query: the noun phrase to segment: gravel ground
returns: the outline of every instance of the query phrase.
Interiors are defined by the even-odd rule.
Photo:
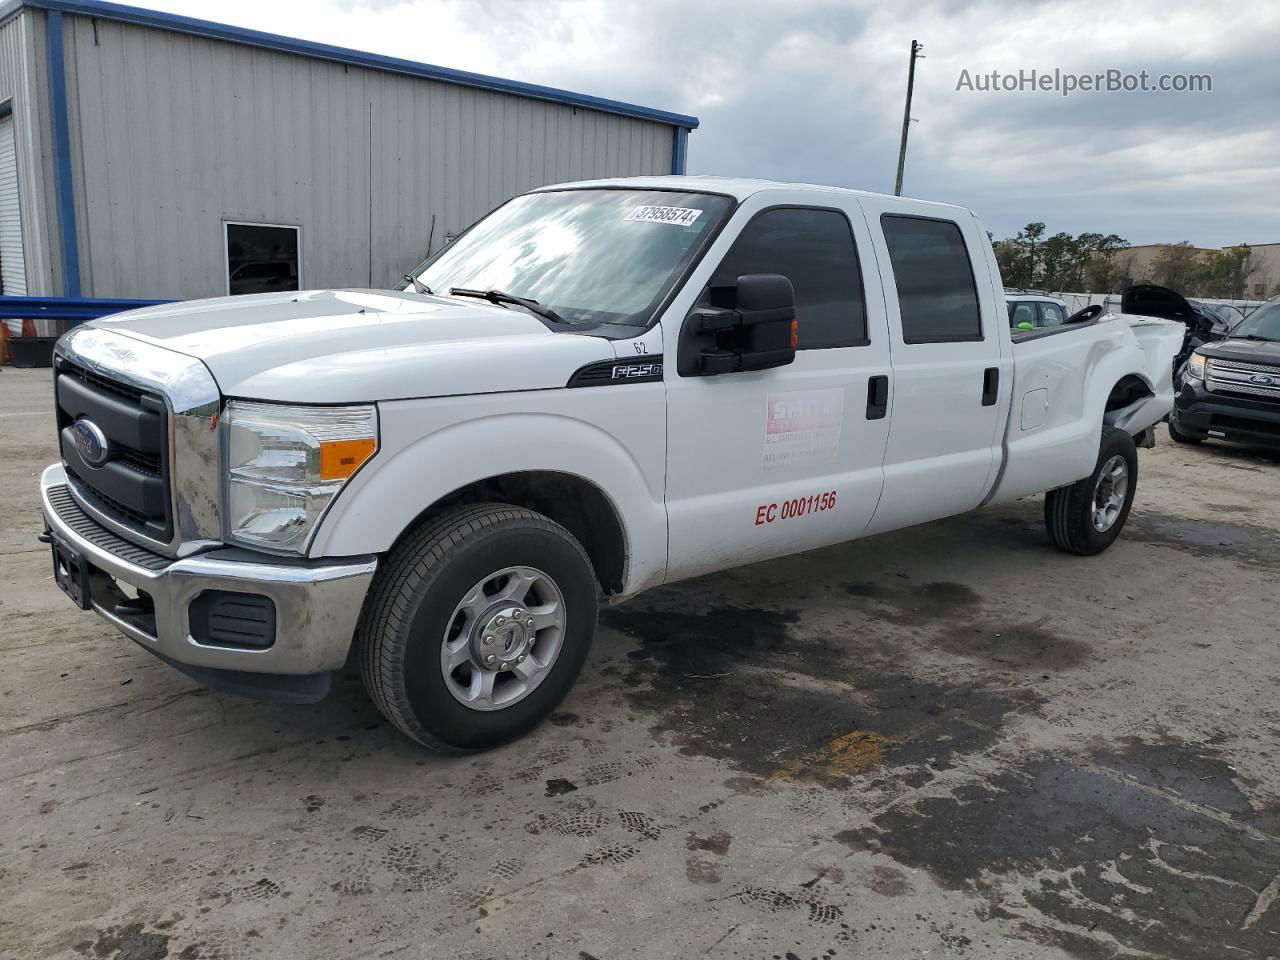
[[[1048,545],[1038,497],[923,527],[664,588],[603,612],[596,647],[578,687],[548,724],[523,741],[487,755],[447,760],[421,752],[380,718],[355,677],[342,678],[329,700],[310,707],[267,706],[206,691],[73,606],[53,587],[36,498],[37,472],[55,457],[48,371],[0,370],[0,546],[0,810],[0,958],[563,958],[681,957],[1264,958],[1280,956],[1280,658],[1276,651],[1280,573],[1280,462],[1223,446],[1174,447],[1161,429],[1158,448],[1142,452],[1138,500],[1123,539],[1098,559],[1069,558]]]

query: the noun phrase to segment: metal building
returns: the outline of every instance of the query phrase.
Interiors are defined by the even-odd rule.
[[[551,182],[608,176],[683,173],[688,132],[699,124],[694,117],[111,3],[82,0],[12,0],[0,7],[0,293],[50,296],[179,299],[308,286],[385,286],[486,212],[516,193]]]

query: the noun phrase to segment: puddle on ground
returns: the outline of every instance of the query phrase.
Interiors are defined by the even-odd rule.
[[[980,594],[964,584],[949,582],[934,582],[921,585],[862,582],[846,585],[845,591],[859,608],[870,617],[908,627],[945,626],[930,642],[937,649],[984,664],[994,663],[1018,670],[1058,671],[1081,666],[1090,656],[1090,648],[1083,642],[1056,634],[1044,628],[1043,623],[1007,623],[985,619],[981,610],[983,602]]]
[[[844,831],[836,838],[854,848],[881,852],[903,865],[925,870],[943,887],[975,891],[987,898],[990,915],[1021,922],[1035,935],[1082,957],[1114,957],[1132,951],[1183,960],[1274,957],[1280,940],[1280,839],[1275,833],[1280,807],[1257,810],[1234,782],[1234,771],[1209,748],[1131,740],[1116,749],[1081,758],[1040,757],[983,781],[959,786],[950,795],[920,797],[875,815],[869,829]]]
[[[639,641],[643,657],[630,657],[623,677],[629,704],[652,718],[651,732],[674,743],[683,754],[724,760],[746,774],[833,786],[846,786],[852,777],[879,767],[925,766],[932,772],[952,767],[954,755],[984,750],[996,741],[1009,713],[1037,708],[1041,702],[1034,690],[987,689],[977,683],[935,683],[901,674],[892,648],[878,649],[873,641],[855,634],[837,640],[805,629],[796,612],[730,606],[697,614],[678,609],[666,590],[601,614],[601,623]]]
[[[1132,514],[1121,537],[1142,542],[1180,548],[1200,557],[1224,557],[1251,565],[1280,566],[1280,536],[1273,530],[1247,523],[1228,521],[1204,521],[1144,511]]]

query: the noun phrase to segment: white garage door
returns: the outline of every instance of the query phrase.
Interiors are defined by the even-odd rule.
[[[0,286],[4,295],[27,295],[18,190],[18,183],[13,116],[10,114],[0,119],[0,278],[2,282]]]

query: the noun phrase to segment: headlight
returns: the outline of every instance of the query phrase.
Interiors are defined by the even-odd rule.
[[[1205,373],[1207,358],[1199,353],[1193,353],[1187,362],[1185,375],[1188,380],[1204,381],[1205,377]]]
[[[306,407],[230,401],[223,416],[226,458],[225,491],[228,539],[247,546],[302,553],[318,520],[349,478],[377,451],[377,409],[371,405],[336,407]]]

